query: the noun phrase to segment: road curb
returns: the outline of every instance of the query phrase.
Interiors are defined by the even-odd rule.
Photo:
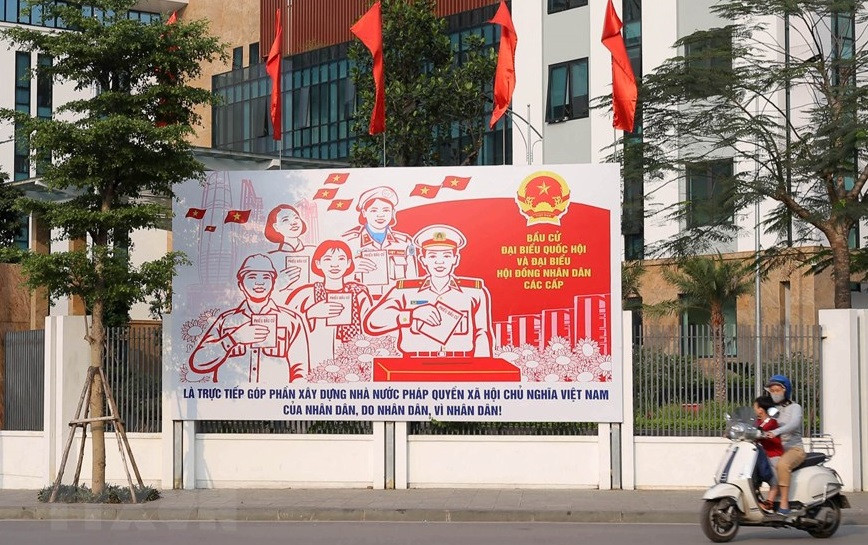
[[[75,504],[69,505],[11,507],[0,507],[0,520],[106,520],[129,521],[196,521],[203,522],[252,521],[322,522],[490,522],[579,523],[698,523],[700,513],[687,511],[629,511],[607,510],[572,511],[530,510],[443,509],[421,508],[403,509],[381,508],[292,508],[270,507],[232,507],[132,506],[126,505],[112,506]],[[859,512],[848,515],[845,511],[841,522],[846,525],[868,525],[868,514]]]

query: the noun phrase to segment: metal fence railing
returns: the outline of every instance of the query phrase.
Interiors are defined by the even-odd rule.
[[[5,335],[4,423],[1,429],[15,431],[42,431],[44,427],[44,353],[44,330],[30,330],[32,331],[9,332]]]
[[[121,419],[127,432],[161,432],[162,425],[162,325],[156,324],[112,327],[106,329],[105,372],[117,403]],[[107,425],[106,430],[113,430],[113,426]]]
[[[821,331],[819,326],[771,326],[762,328],[758,337],[753,327],[736,327],[724,336],[723,357],[715,352],[710,327],[703,326],[682,330],[645,327],[635,333],[633,352],[634,390],[634,433],[639,436],[720,436],[724,428],[724,415],[737,406],[750,406],[764,384],[757,384],[758,364],[760,380],[764,381],[771,375],[780,373],[789,377],[793,384],[793,399],[802,406],[804,413],[804,436],[809,438],[819,433],[821,418]],[[724,377],[724,385],[716,384],[715,376]]]

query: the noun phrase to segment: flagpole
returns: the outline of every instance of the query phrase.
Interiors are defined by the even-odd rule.
[[[507,130],[506,123],[506,117],[502,117],[502,144],[503,164],[505,165],[507,164],[506,149],[506,128]]]

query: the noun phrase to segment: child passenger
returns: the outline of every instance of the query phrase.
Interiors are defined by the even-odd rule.
[[[761,447],[758,453],[758,468],[761,478],[771,486],[770,497],[776,497],[778,487],[775,469],[778,460],[783,453],[783,446],[779,437],[761,439],[759,443]],[[757,426],[763,431],[770,431],[778,427],[777,421],[768,414],[768,410],[775,406],[770,396],[764,395],[757,398],[754,403],[754,409],[757,419]],[[761,502],[761,506],[767,510],[773,510],[773,501],[766,499]]]

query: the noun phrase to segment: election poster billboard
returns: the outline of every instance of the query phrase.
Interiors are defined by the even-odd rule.
[[[620,190],[617,164],[578,165],[398,168],[228,172],[209,172],[204,179],[177,185],[173,224],[173,248],[188,256],[173,282],[171,319],[164,321],[168,343],[164,383],[174,419],[353,420],[406,421],[622,421],[623,383],[620,276]]]

